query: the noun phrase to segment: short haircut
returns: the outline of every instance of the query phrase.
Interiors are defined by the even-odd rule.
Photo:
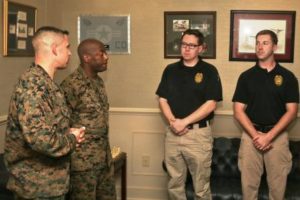
[[[65,30],[60,29],[55,27],[49,26],[42,26],[44,27],[40,27],[35,33],[33,39],[37,37],[43,33],[46,32],[58,33],[57,34],[69,35],[69,32]]]
[[[53,33],[51,34],[63,35],[61,36],[65,35],[69,35],[69,32],[65,30],[60,29],[52,26],[42,26],[44,27],[40,27],[35,33],[33,37],[32,42],[34,49],[37,50],[37,46],[38,44],[37,40],[42,37],[43,37],[44,34]]]
[[[278,41],[278,38],[276,33],[270,30],[267,29],[259,31],[256,35],[256,40],[258,36],[263,35],[268,35],[270,36],[273,43],[273,44],[277,45]]]
[[[181,37],[181,42],[183,38],[185,35],[195,35],[193,36],[197,37],[198,41],[198,45],[202,45],[204,41],[204,37],[203,35],[199,30],[195,29],[186,29],[188,30],[184,31]]]
[[[88,38],[80,42],[80,43],[77,48],[77,52],[81,62],[82,64],[84,61],[83,57],[85,54],[90,55],[91,55],[96,52],[99,47],[100,51],[102,47],[104,52],[105,51],[104,44],[100,41],[96,39],[92,38]]]

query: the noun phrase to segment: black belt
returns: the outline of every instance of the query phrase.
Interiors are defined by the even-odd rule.
[[[253,124],[254,128],[258,131],[265,133],[269,132],[274,126],[275,125],[265,125]]]
[[[201,121],[201,122],[190,124],[186,127],[189,129],[193,129],[195,126],[196,124],[196,127],[201,128],[207,127],[211,124],[210,123],[209,121]]]

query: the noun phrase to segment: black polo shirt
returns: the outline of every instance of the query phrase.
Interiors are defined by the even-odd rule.
[[[286,111],[286,103],[290,103],[292,102],[299,103],[299,95],[298,82],[296,78],[292,72],[288,70],[281,66],[277,63],[274,69],[270,72],[258,66],[258,64],[246,71],[241,74],[238,80],[237,86],[233,98],[232,102],[239,102],[247,105],[245,112],[252,122],[257,124],[264,125],[275,125],[284,114]]]
[[[197,109],[208,100],[222,101],[222,91],[221,82],[216,68],[212,65],[203,61],[199,57],[199,62],[193,67],[184,66],[183,61],[181,60],[175,63],[168,65],[165,69],[163,73],[161,81],[156,92],[156,94],[160,97],[167,99],[172,112],[176,118],[183,118],[189,115]],[[208,116],[203,120],[209,120],[213,118],[213,112]]]

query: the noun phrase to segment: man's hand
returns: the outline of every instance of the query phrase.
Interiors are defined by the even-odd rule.
[[[265,151],[269,150],[272,146],[271,141],[271,139],[267,133],[258,132],[258,135],[257,136],[253,138],[253,143],[256,148],[261,151]]]
[[[190,129],[186,128],[182,131],[177,133],[176,135],[181,136],[186,134],[186,132],[187,134],[189,130]]]
[[[188,129],[187,130],[186,125],[183,120],[179,119],[176,119],[170,123],[170,127],[173,132],[178,135],[182,135],[186,133],[187,133]]]
[[[83,142],[85,140],[84,136],[85,134],[85,127],[80,127],[82,128],[70,128],[70,132],[69,133],[74,135],[76,138],[77,143],[76,146],[80,146],[78,145]]]

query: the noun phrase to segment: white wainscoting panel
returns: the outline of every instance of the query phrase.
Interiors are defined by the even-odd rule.
[[[164,132],[150,132],[141,131],[137,132],[132,132],[132,154],[133,152],[132,161],[132,167],[133,167],[132,171],[133,175],[137,175],[160,176],[166,176],[166,175],[162,168],[162,162],[164,155]]]

